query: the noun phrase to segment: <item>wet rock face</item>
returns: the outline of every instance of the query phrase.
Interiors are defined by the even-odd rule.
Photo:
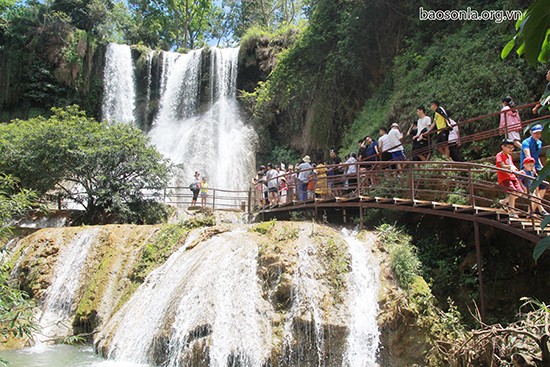
[[[266,225],[225,225],[191,231],[165,263],[144,277],[141,286],[132,285],[131,274],[139,264],[140,252],[158,234],[159,226],[102,226],[91,253],[74,307],[75,312],[72,316],[72,330],[76,333],[94,333],[94,344],[98,353],[110,358],[128,359],[167,367],[216,365],[281,367],[336,366],[351,365],[346,359],[349,348],[352,319],[349,288],[351,268],[351,249],[340,233],[328,227],[298,222],[276,222]],[[57,254],[63,251],[68,231],[82,231],[77,229],[56,229],[57,237],[38,231],[31,250],[22,258],[20,274],[31,271],[40,259],[48,259],[49,266],[41,267],[43,284],[37,286],[37,290],[47,290]]]

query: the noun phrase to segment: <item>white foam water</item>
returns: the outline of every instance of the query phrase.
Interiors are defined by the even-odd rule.
[[[374,367],[378,366],[376,361],[379,344],[379,337],[380,333],[377,324],[379,280],[379,270],[378,263],[370,250],[374,245],[374,238],[370,237],[366,242],[356,239],[356,233],[343,229],[342,234],[348,245],[352,263],[348,281],[349,293],[348,301],[351,315],[347,349],[344,359],[344,365],[351,367]]]
[[[42,307],[42,312],[39,319],[40,332],[34,336],[35,341],[39,344],[47,342],[56,337],[62,337],[69,334],[71,327],[69,323],[69,319],[74,313],[74,299],[81,284],[86,261],[99,233],[99,228],[90,228],[77,232],[70,242],[65,247],[61,249],[54,269],[53,281],[46,291]]]
[[[107,121],[112,122],[130,123],[135,121],[134,113],[136,98],[136,87],[134,71],[134,66],[132,60],[130,46],[111,43],[107,47],[105,59],[104,78],[104,87],[102,107],[102,118]]]

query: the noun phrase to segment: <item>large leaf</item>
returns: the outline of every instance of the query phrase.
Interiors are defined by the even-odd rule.
[[[533,254],[533,258],[535,261],[539,261],[538,260],[544,251],[548,249],[549,246],[550,248],[550,237],[547,237],[540,240],[535,247]]]
[[[501,53],[501,57],[502,59],[506,58],[515,45],[516,37],[514,37],[506,44]]]
[[[540,225],[541,229],[544,229],[548,224],[549,222],[550,224],[550,215],[546,215],[542,221]]]

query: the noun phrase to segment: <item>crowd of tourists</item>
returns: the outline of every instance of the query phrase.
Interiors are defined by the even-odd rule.
[[[426,110],[422,105],[416,108],[418,120],[408,128],[406,134],[412,142],[412,149],[409,156],[405,151],[403,143],[405,137],[398,123],[391,123],[389,130],[385,127],[380,128],[378,141],[372,136],[366,136],[358,141],[358,151],[349,153],[342,161],[334,148],[329,151],[329,158],[313,162],[309,155],[304,156],[301,161],[287,166],[285,163],[261,165],[252,181],[258,206],[272,206],[289,203],[293,200],[304,201],[331,196],[338,196],[350,192],[357,187],[358,173],[358,162],[377,161],[381,162],[378,167],[401,168],[401,162],[408,160],[417,161],[428,161],[434,148],[440,153],[444,160],[462,161],[459,149],[461,145],[459,127],[437,100],[429,105],[433,113],[433,118],[427,115]],[[528,195],[528,186],[543,167],[539,156],[542,150],[542,125],[538,124],[531,127],[529,137],[522,139],[522,122],[511,96],[502,98],[502,107],[500,114],[499,133],[505,137],[501,145],[502,150],[496,155],[496,166],[505,170],[497,170],[498,182],[506,191],[508,196],[499,202],[509,211],[511,216],[517,216],[515,209],[516,198]],[[536,198],[532,201],[532,210],[544,215],[548,215],[540,200],[545,196],[547,186],[542,183],[532,194]],[[549,82],[542,97],[533,109],[533,113],[537,114],[541,107],[549,104],[550,96],[550,69],[546,77]],[[520,169],[515,166],[511,154],[515,147],[520,150]]]

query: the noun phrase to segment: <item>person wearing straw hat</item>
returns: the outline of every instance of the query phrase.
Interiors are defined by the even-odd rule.
[[[311,159],[309,155],[305,155],[302,159],[302,163],[298,167],[298,201],[306,201],[307,195],[307,187],[311,173],[312,166],[311,165]]]

